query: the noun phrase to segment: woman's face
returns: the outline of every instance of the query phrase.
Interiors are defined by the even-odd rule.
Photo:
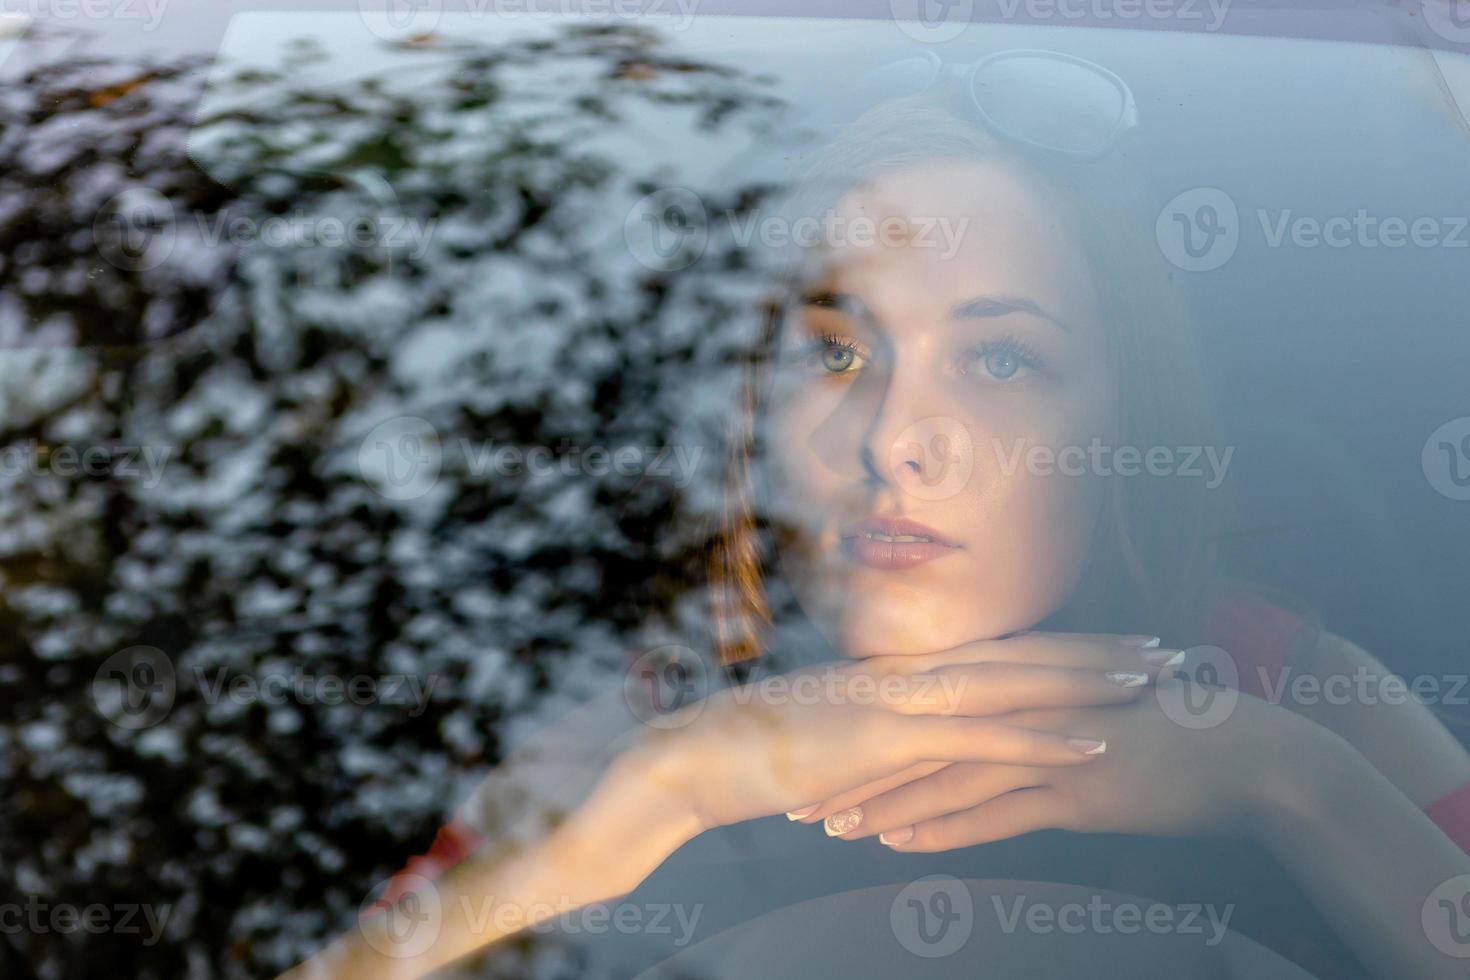
[[[1094,436],[1105,446],[1114,427],[1111,385],[1094,288],[1081,252],[1038,186],[997,162],[933,161],[871,180],[838,203],[837,218],[876,222],[899,217],[910,236],[880,235],[861,246],[830,244],[826,272],[785,320],[764,426],[772,516],[796,529],[796,540],[781,549],[780,563],[805,611],[838,649],[850,656],[927,653],[1029,627],[1063,604],[1081,572],[1097,516],[1100,486],[1087,463]],[[1048,463],[1069,446],[1063,465]]]

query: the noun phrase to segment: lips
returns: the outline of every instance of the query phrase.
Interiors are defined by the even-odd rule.
[[[929,526],[907,518],[897,517],[881,518],[873,517],[847,527],[842,530],[842,547],[848,556],[861,564],[878,569],[894,570],[910,568],[941,558],[958,550],[960,546]]]

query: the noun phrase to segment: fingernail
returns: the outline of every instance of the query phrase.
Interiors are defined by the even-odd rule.
[[[1181,650],[1158,649],[1149,651],[1143,655],[1143,659],[1150,664],[1166,668],[1178,666],[1185,660],[1185,652]]]
[[[791,821],[797,821],[809,816],[816,811],[818,806],[814,805],[786,812],[786,817]]]
[[[886,832],[879,834],[879,841],[886,845],[898,845],[906,843],[912,840],[915,835],[914,827],[906,827]]]
[[[824,819],[824,830],[827,836],[834,837],[853,831],[861,825],[863,818],[863,809],[859,806],[836,812]]]
[[[1075,737],[1066,739],[1069,745],[1083,755],[1092,756],[1103,754],[1106,750],[1106,741],[1095,739]]]
[[[1105,673],[1106,679],[1120,687],[1131,688],[1142,686],[1148,683],[1149,675],[1143,672],[1121,671],[1110,671]]]
[[[1126,645],[1141,648],[1149,648],[1158,647],[1161,642],[1161,637],[1145,635],[1133,635],[1121,637],[1121,642]]]

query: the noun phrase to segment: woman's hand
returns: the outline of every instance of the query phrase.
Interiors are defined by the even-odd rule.
[[[1251,834],[1263,809],[1290,783],[1293,746],[1318,743],[1326,733],[1317,725],[1257,699],[1240,694],[1233,710],[1217,724],[1192,728],[1173,719],[1165,707],[1188,693],[1182,682],[1170,679],[1155,685],[1156,694],[1121,707],[1026,711],[1007,718],[1008,722],[1029,726],[1061,727],[1108,741],[1108,751],[1094,765],[1074,770],[965,763],[950,765],[927,776],[846,806],[861,812],[835,811],[831,803],[818,808],[810,821],[839,813],[829,825],[853,827],[839,836],[849,840],[875,835],[898,851],[937,851],[994,841],[1045,828],[1168,836]]]
[[[1173,652],[1141,648],[1142,639],[1107,636],[1027,636],[1001,641],[985,641],[927,656],[886,657],[806,669],[719,693],[664,720],[663,730],[651,732],[645,748],[665,760],[643,768],[667,784],[680,787],[701,827],[708,828],[803,807],[856,786],[894,786],[953,763],[1027,770],[1091,767],[1106,749],[1105,740],[1023,714],[1027,709],[1127,704],[1138,700]],[[1069,723],[1074,720],[1063,713],[1053,720]]]

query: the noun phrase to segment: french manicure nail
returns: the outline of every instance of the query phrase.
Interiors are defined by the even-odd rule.
[[[1185,660],[1185,650],[1154,649],[1144,654],[1142,659],[1151,664],[1165,668],[1176,667]]]
[[[1069,745],[1083,755],[1092,756],[1103,754],[1106,750],[1106,741],[1096,739],[1075,737],[1066,739]]]
[[[853,831],[861,825],[863,818],[863,811],[861,807],[857,806],[831,814],[824,821],[824,830],[827,836],[834,837]]]
[[[907,827],[881,833],[879,837],[880,842],[886,845],[900,845],[911,841],[915,835],[914,827]]]
[[[818,806],[814,805],[786,812],[786,817],[791,821],[797,821],[803,819],[816,811]]]
[[[1140,687],[1148,683],[1149,678],[1148,673],[1128,671],[1109,671],[1104,674],[1107,680],[1121,687],[1128,688]]]
[[[1158,647],[1161,642],[1161,638],[1156,636],[1142,635],[1133,635],[1121,637],[1121,642],[1126,645],[1141,648],[1151,648]]]

